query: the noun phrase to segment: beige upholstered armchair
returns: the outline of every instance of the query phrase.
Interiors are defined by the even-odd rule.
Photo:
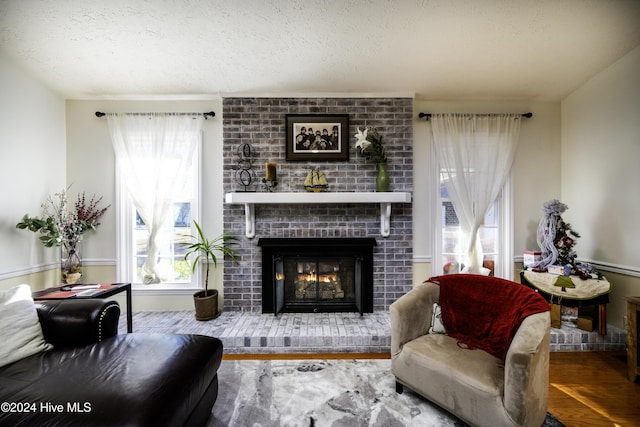
[[[440,285],[427,281],[400,298],[390,306],[392,371],[396,378],[397,390],[400,394],[406,386],[470,424],[476,426],[540,426],[544,421],[547,409],[550,330],[550,316],[548,310],[524,317],[518,327],[514,325],[514,334],[510,342],[506,343],[504,360],[480,349],[469,349],[462,341],[444,333],[431,332],[434,304],[440,301]],[[517,283],[497,279],[496,286],[484,296],[485,302],[478,301],[487,310],[491,310],[491,299],[502,292],[502,286],[523,286]],[[453,312],[465,311],[469,305],[452,307]],[[496,280],[492,278],[481,279],[478,275],[473,281]],[[494,282],[486,282],[487,286],[493,286]]]

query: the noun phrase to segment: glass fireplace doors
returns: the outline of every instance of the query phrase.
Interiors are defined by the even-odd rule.
[[[362,302],[362,258],[355,256],[323,256],[279,256],[273,258],[274,284],[274,315],[282,311],[307,312],[330,311],[356,311],[363,314]]]
[[[376,244],[374,238],[261,238],[258,243],[262,250],[262,313],[299,312],[359,312],[360,314],[373,312],[373,250]]]

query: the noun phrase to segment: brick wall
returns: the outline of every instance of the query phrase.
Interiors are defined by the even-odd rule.
[[[376,127],[383,137],[383,142],[387,151],[391,191],[412,191],[413,102],[411,98],[224,98],[223,103],[223,124],[224,192],[241,191],[242,187],[236,182],[234,169],[238,162],[237,149],[244,143],[250,143],[257,154],[253,168],[259,181],[265,176],[265,161],[277,162],[278,185],[276,192],[304,192],[303,181],[311,167],[319,167],[326,175],[330,191],[375,191],[376,165],[356,152],[354,145],[357,127],[368,125]],[[388,305],[412,288],[412,204],[392,204],[391,235],[386,238],[380,237],[380,213],[378,204],[349,204],[259,205],[255,207],[256,237],[250,240],[244,236],[245,220],[243,205],[224,205],[224,229],[240,239],[240,255],[238,265],[226,260],[224,275],[224,306],[225,310],[261,311],[261,252],[257,244],[260,237],[284,238],[317,237],[375,237],[377,244],[374,253],[374,310],[388,310]],[[349,161],[286,161],[285,132],[285,114],[349,114]],[[250,189],[264,192],[261,184]]]

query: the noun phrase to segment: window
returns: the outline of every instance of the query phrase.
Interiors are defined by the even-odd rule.
[[[157,239],[159,252],[157,257],[162,279],[160,283],[187,284],[191,282],[191,266],[184,258],[185,248],[181,243],[191,240],[186,236],[191,235],[191,206],[195,204],[195,200],[181,198],[181,201],[173,203],[171,214],[167,217]],[[143,266],[148,256],[147,243],[149,232],[146,225],[140,216],[139,212],[134,209],[135,221],[133,231],[132,270],[133,274],[132,283],[144,283]]]
[[[483,252],[483,267],[489,270],[489,274],[505,278],[513,278],[511,254],[512,250],[510,224],[511,198],[503,196],[510,191],[510,180],[508,180],[502,192],[498,199],[489,209],[485,216],[484,221],[478,232]],[[457,214],[449,198],[444,182],[445,176],[441,171],[438,181],[439,188],[435,205],[440,210],[436,220],[434,268],[434,275],[460,273],[464,265],[464,258],[467,240],[464,235]]]
[[[186,249],[181,243],[190,241],[189,235],[194,235],[193,220],[198,220],[200,185],[200,143],[197,148],[184,176],[172,176],[176,180],[182,180],[184,183],[178,192],[178,196],[173,198],[169,211],[156,235],[155,244],[156,253],[155,260],[158,277],[151,281],[142,268],[148,260],[148,250],[149,230],[140,212],[136,208],[122,178],[117,180],[117,196],[119,208],[117,221],[119,232],[118,255],[118,280],[128,282],[145,289],[191,289],[199,287],[199,272],[192,274],[190,263],[184,260]]]

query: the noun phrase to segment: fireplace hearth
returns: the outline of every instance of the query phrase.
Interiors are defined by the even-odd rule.
[[[373,313],[373,247],[377,244],[374,238],[261,238],[258,243],[262,250],[262,313],[272,313],[337,312]]]

